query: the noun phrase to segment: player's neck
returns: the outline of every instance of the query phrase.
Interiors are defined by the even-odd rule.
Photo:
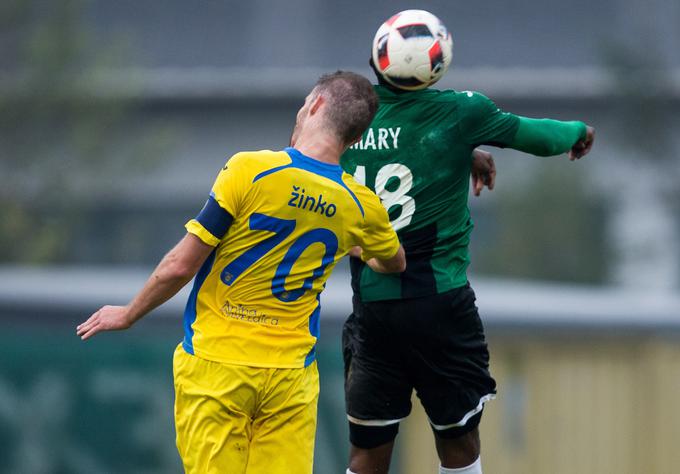
[[[339,164],[340,157],[346,148],[337,141],[338,140],[326,133],[318,132],[316,133],[302,133],[293,146],[295,148],[303,154],[309,157],[325,163],[334,164]]]

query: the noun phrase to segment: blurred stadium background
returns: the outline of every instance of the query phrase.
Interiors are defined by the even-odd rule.
[[[341,67],[369,74],[367,63],[373,32],[393,12],[412,7],[430,9],[450,27],[454,41],[453,67],[438,86],[482,91],[505,109],[527,116],[585,120],[599,132],[593,154],[575,165],[564,158],[535,158],[497,149],[498,189],[470,201],[477,228],[473,234],[471,278],[488,334],[500,397],[489,405],[482,426],[485,473],[564,474],[577,472],[667,474],[678,473],[680,428],[680,179],[680,6],[677,0],[538,1],[504,2],[309,0],[195,1],[3,0],[0,7],[0,324],[0,473],[170,473],[182,471],[173,443],[171,354],[182,333],[180,321],[185,292],[125,334],[104,335],[84,345],[74,334],[74,326],[102,304],[126,303],[166,250],[183,235],[183,223],[198,211],[224,159],[238,150],[284,147],[303,97],[319,75]],[[338,268],[324,297],[319,362],[322,380],[315,473],[344,473],[347,448],[339,341],[341,322],[350,311],[347,265]],[[436,455],[422,413],[417,410],[401,431],[393,472],[403,474],[435,473]]]

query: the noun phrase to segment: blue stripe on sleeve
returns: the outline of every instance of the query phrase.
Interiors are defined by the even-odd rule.
[[[225,210],[221,207],[211,193],[211,194],[206,203],[196,218],[199,223],[214,236],[219,239],[223,238],[234,218]]]

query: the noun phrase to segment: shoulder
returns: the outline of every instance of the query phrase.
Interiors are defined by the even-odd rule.
[[[429,101],[433,102],[444,103],[458,103],[461,98],[461,93],[457,91],[453,90],[426,89],[422,94],[422,98]]]
[[[290,158],[287,153],[281,151],[261,150],[259,151],[245,151],[236,153],[229,158],[223,168],[223,171],[229,171],[230,174],[241,174],[252,178],[258,174],[269,169],[284,165],[290,162]]]
[[[225,167],[237,167],[241,168],[248,167],[268,167],[280,165],[290,161],[289,156],[283,151],[260,150],[258,151],[244,151],[236,153],[229,158]]]
[[[377,93],[381,102],[400,102],[405,100],[409,101],[428,102],[448,104],[455,103],[459,100],[461,93],[450,89],[442,90],[433,88],[429,88],[421,90],[411,91],[396,91],[384,86],[376,86]]]
[[[482,93],[475,91],[462,91],[458,93],[458,104],[461,120],[471,126],[477,126],[480,122],[484,122],[502,112],[492,100]]]
[[[443,110],[455,111],[463,116],[470,115],[485,115],[497,109],[493,101],[481,93],[474,91],[458,91],[450,89],[445,90],[431,89],[413,92],[412,98],[425,105]]]
[[[476,91],[462,91],[456,93],[461,107],[462,109],[472,111],[487,111],[490,109],[497,110],[497,107],[493,101],[485,95]]]
[[[470,99],[470,93],[477,97],[478,93],[469,91],[458,91],[451,89],[440,90],[438,89],[429,88],[424,90],[415,92],[420,100],[436,103],[447,104],[455,104],[456,106],[462,103],[468,103]]]
[[[373,215],[377,210],[384,209],[379,197],[371,190],[367,187],[357,182],[352,175],[345,172],[342,175],[342,180],[361,205],[364,210],[364,217],[366,218],[369,214]]]
[[[355,178],[350,174],[346,172],[343,172],[341,178],[343,182],[357,197],[369,200],[373,199],[373,196],[377,197],[369,188],[364,185],[357,182]]]

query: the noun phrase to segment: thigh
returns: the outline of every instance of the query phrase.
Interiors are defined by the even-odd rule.
[[[383,322],[390,319],[388,313],[394,309],[388,304],[355,305],[355,313],[348,318],[343,329],[343,351],[345,366],[345,394],[347,415],[351,423],[367,426],[382,426],[397,423],[408,415],[411,409],[411,395],[413,387],[405,366],[403,357],[407,350],[397,338],[393,328]]]
[[[418,330],[420,334],[410,362],[416,391],[435,431],[453,437],[463,435],[477,426],[484,403],[495,397],[496,384],[489,371],[489,355],[482,324],[475,303],[474,291],[469,286],[431,297],[429,309]]]
[[[303,369],[268,369],[269,375],[261,395],[261,400],[253,421],[253,429],[247,470],[248,474],[286,474],[290,473],[311,474],[313,465],[314,442],[316,427],[319,380],[316,362]]]
[[[250,385],[254,375],[243,371],[254,370],[247,367],[231,366],[205,360],[186,353],[180,344],[176,350],[173,363],[175,392],[175,415],[177,447],[187,473],[224,473],[237,474],[245,472],[249,453],[249,442],[251,435],[251,418],[257,395],[255,389]]]

